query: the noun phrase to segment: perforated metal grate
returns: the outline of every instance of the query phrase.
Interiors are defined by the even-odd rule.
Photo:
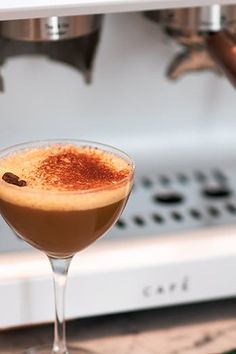
[[[145,175],[137,177],[133,191],[128,204],[122,216],[111,233],[111,237],[125,237],[155,235],[158,237],[178,231],[190,229],[210,227],[213,226],[236,223],[236,170],[229,168],[222,169],[214,168],[200,169],[181,171],[177,171],[155,175]]]

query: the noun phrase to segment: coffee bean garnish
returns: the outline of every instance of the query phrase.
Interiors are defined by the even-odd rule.
[[[26,186],[27,184],[25,180],[21,180],[18,176],[10,172],[6,172],[2,177],[3,180],[7,183],[12,184],[17,186],[22,187]]]

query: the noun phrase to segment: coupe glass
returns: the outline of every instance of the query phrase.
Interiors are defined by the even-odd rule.
[[[100,207],[91,208],[91,201],[96,203],[97,197],[101,199],[101,195],[109,199],[109,193],[114,193],[114,187],[108,184],[104,187],[74,191],[36,190],[28,188],[23,188],[7,183],[0,178],[0,213],[13,230],[23,239],[46,254],[51,264],[54,282],[55,304],[55,310],[54,342],[53,347],[49,346],[36,347],[26,350],[24,354],[93,354],[84,348],[67,347],[65,333],[64,306],[64,299],[67,276],[69,267],[74,254],[92,243],[110,229],[118,219],[128,199],[132,186],[134,174],[134,164],[130,157],[123,152],[108,145],[87,141],[62,139],[58,140],[38,141],[17,145],[1,150],[0,155],[0,160],[10,155],[24,150],[48,147],[59,144],[63,146],[70,145],[78,147],[90,147],[101,150],[128,163],[130,173],[120,181],[115,187],[123,193],[123,197],[118,202]],[[89,210],[74,207],[86,200],[90,201],[90,206]],[[56,204],[62,205],[64,200],[68,204],[66,211],[57,210]],[[11,195],[16,196],[14,204],[7,199]],[[44,207],[44,202],[53,206],[52,210]],[[71,211],[68,205],[72,206]],[[24,201],[22,206],[20,201]]]

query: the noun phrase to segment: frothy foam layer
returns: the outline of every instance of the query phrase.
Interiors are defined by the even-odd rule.
[[[60,210],[83,210],[101,207],[117,202],[126,197],[129,192],[132,181],[132,168],[127,161],[116,155],[106,151],[89,146],[63,145],[56,144],[45,147],[35,148],[20,150],[5,157],[0,160],[0,178],[7,172],[11,172],[21,179],[26,181],[26,186],[22,187],[14,186],[0,179],[0,198],[15,204],[34,208]]]

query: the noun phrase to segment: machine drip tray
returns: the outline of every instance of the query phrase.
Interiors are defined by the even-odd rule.
[[[179,232],[192,229],[211,227],[236,223],[236,168],[231,168],[227,167],[219,169],[214,168],[203,169],[199,168],[195,170],[175,171],[160,174],[156,173],[140,176],[137,177],[128,206],[120,219],[117,223],[115,228],[111,233],[111,237],[129,237],[136,236],[144,237],[150,235],[155,235],[161,237],[177,232],[176,238]]]

